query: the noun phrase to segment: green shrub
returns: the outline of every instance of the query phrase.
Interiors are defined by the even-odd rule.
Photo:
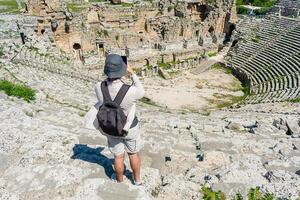
[[[35,91],[28,87],[24,85],[19,84],[15,84],[11,82],[5,80],[1,80],[0,83],[0,90],[3,90],[7,95],[11,96],[15,96],[21,98],[22,98],[26,101],[29,102],[33,100],[35,100]]]
[[[211,188],[205,187],[203,186],[201,189],[201,191],[203,195],[203,199],[206,200],[225,200],[226,198],[224,193],[220,191],[215,192],[215,190],[214,192]]]
[[[273,194],[267,193],[263,193],[261,192],[259,187],[255,187],[257,188],[252,188],[248,191],[247,198],[249,200],[273,200],[278,199]],[[201,191],[203,195],[203,199],[206,200],[225,200],[226,198],[225,194],[223,192],[219,191],[214,191],[210,188],[204,187],[204,185],[201,189]],[[231,199],[236,200],[243,200],[242,194],[238,193]]]
[[[159,62],[158,61],[157,66],[164,69],[170,69],[171,65],[170,67],[170,63]]]
[[[123,7],[132,7],[134,5],[132,3],[128,3],[122,2],[121,5]]]
[[[249,2],[253,5],[255,6],[262,7],[271,7],[278,1],[276,0],[250,0]]]
[[[150,98],[146,97],[143,97],[143,98],[139,100],[141,102],[149,105],[156,106],[157,106],[155,102],[153,102]]]
[[[225,70],[223,71],[227,74],[232,74],[232,69],[228,67],[226,67],[219,63],[216,63],[212,65],[211,69],[216,69]]]
[[[259,187],[255,187],[257,188],[251,188],[248,193],[247,196],[249,200],[256,200],[260,199],[262,195],[260,191]]]
[[[99,37],[108,37],[109,34],[107,30],[100,30],[102,31],[98,31],[97,33]]]
[[[254,13],[257,15],[266,15],[267,13],[267,11],[268,13],[271,8],[269,7],[262,7],[262,8],[254,10]]]
[[[173,6],[169,6],[167,9],[168,12],[170,12],[175,8]]]
[[[295,103],[300,103],[300,97],[292,99],[291,98],[290,102]]]
[[[245,7],[240,5],[236,7],[237,9],[237,13],[240,14],[248,14],[248,9]]]
[[[0,13],[19,13],[19,8],[17,2],[14,0],[6,0],[2,1],[2,0],[0,2],[0,7],[3,7],[1,8],[0,9]]]
[[[217,52],[215,51],[211,51],[213,52],[208,52],[208,56],[211,57],[218,55],[217,54]]]
[[[105,2],[105,0],[89,0],[89,2]]]
[[[236,5],[243,5],[244,4],[243,0],[237,0],[236,3]]]
[[[205,3],[209,3],[212,4],[218,2],[215,0],[205,0]]]
[[[0,46],[0,56],[1,58],[4,54],[4,48]]]
[[[263,7],[271,7],[278,1],[276,0],[237,0],[236,5],[250,5],[250,4],[254,6]]]
[[[242,193],[238,193],[234,196],[233,200],[243,200],[243,198],[241,194]]]
[[[252,42],[259,43],[260,40],[260,36],[259,35],[255,35],[255,37],[250,40],[254,41]]]
[[[83,11],[86,7],[81,5],[82,4],[78,4],[70,3],[67,5],[67,7],[70,12],[79,13]]]

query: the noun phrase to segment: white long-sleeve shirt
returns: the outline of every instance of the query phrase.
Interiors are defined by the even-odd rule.
[[[132,123],[135,117],[136,105],[137,100],[141,99],[144,96],[145,92],[141,82],[140,81],[138,77],[135,74],[131,76],[132,81],[133,81],[132,85],[129,89],[120,105],[121,108],[123,109],[124,113],[127,117],[127,121],[124,127],[124,130],[129,130]],[[112,101],[116,96],[117,94],[124,82],[123,83],[122,79],[117,79],[117,80],[110,82],[108,80],[108,88]],[[101,89],[101,82],[98,82],[95,87],[95,90],[98,101],[98,104],[101,105],[103,104],[103,97]]]

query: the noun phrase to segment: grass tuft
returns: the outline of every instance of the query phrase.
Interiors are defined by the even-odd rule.
[[[201,189],[201,191],[203,195],[203,199],[206,200],[225,200],[226,198],[224,193],[220,191],[214,191],[210,188],[206,187],[203,186]]]
[[[140,102],[153,106],[157,106],[157,104],[151,100],[151,99],[147,97],[143,97],[143,98],[139,100]]]
[[[296,98],[289,100],[290,102],[295,103],[300,103],[300,97],[299,97],[297,98]]]
[[[269,193],[265,193],[261,192],[259,187],[255,187],[257,188],[252,188],[248,191],[247,198],[249,200],[272,200],[281,199],[276,197],[273,194]],[[206,200],[226,200],[226,198],[225,194],[221,191],[214,191],[210,188],[203,186],[201,188],[201,192],[203,195],[203,199]],[[242,195],[239,193],[238,193],[231,199],[234,200],[242,200],[244,199]]]
[[[212,52],[208,52],[208,56],[211,57],[213,57],[217,55],[217,52],[215,51],[210,51]]]
[[[24,85],[18,84],[13,83],[5,80],[1,80],[0,83],[0,90],[4,91],[8,96],[15,96],[23,99],[28,102],[35,100],[35,91],[32,89]]]
[[[17,3],[17,1],[13,0],[0,0],[0,13],[9,13],[16,14],[20,13],[19,7]],[[22,3],[22,7],[24,7],[24,3]]]
[[[1,45],[0,47],[0,56],[1,58],[4,54],[4,49]]]
[[[80,13],[87,8],[86,7],[85,5],[84,5],[72,3],[69,3],[67,6],[68,10],[71,12],[76,13]]]
[[[128,7],[133,7],[133,4],[131,3],[127,3],[123,2],[122,1],[121,6],[125,8]]]
[[[217,69],[222,70],[227,74],[232,74],[232,69],[228,67],[226,67],[223,65],[219,63],[216,63],[212,65],[211,69]]]

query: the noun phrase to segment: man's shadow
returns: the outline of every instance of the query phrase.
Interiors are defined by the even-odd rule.
[[[108,176],[110,179],[114,172],[113,163],[114,163],[114,159],[111,159],[100,153],[105,149],[103,147],[93,148],[89,147],[85,144],[75,144],[75,146],[73,148],[73,154],[71,157],[71,159],[77,159],[92,163],[94,163],[98,164],[104,168],[106,176]],[[127,167],[125,165],[124,175],[130,180],[132,180],[132,172],[125,168]]]

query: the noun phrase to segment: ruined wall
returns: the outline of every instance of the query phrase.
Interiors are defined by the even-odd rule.
[[[146,2],[143,4],[126,7],[120,6],[113,6],[106,4],[91,5],[81,12],[73,15],[65,11],[62,2],[58,0],[52,1],[35,1],[31,0],[29,4],[35,12],[41,9],[48,13],[38,12],[43,16],[48,19],[48,23],[54,20],[58,23],[54,36],[57,46],[67,53],[74,53],[74,45],[85,53],[99,50],[96,41],[101,41],[104,50],[108,52],[118,49],[122,50],[127,49],[138,54],[131,53],[129,59],[137,63],[144,62],[147,57],[148,52],[152,52],[151,55],[156,61],[163,56],[166,60],[171,61],[175,55],[180,54],[177,58],[183,59],[188,56],[183,53],[189,50],[192,52],[198,52],[203,49],[216,48],[223,43],[224,38],[230,38],[233,25],[237,20],[235,8],[235,0],[219,0],[212,3],[203,0],[195,1],[182,1],[158,0],[152,3]],[[50,19],[48,14],[52,12]],[[136,52],[134,49],[140,49]],[[144,55],[141,53],[144,49]]]
[[[25,2],[26,6],[27,12],[33,15],[45,15],[48,13],[52,12],[56,12],[61,11],[63,1],[59,0],[28,0]]]

